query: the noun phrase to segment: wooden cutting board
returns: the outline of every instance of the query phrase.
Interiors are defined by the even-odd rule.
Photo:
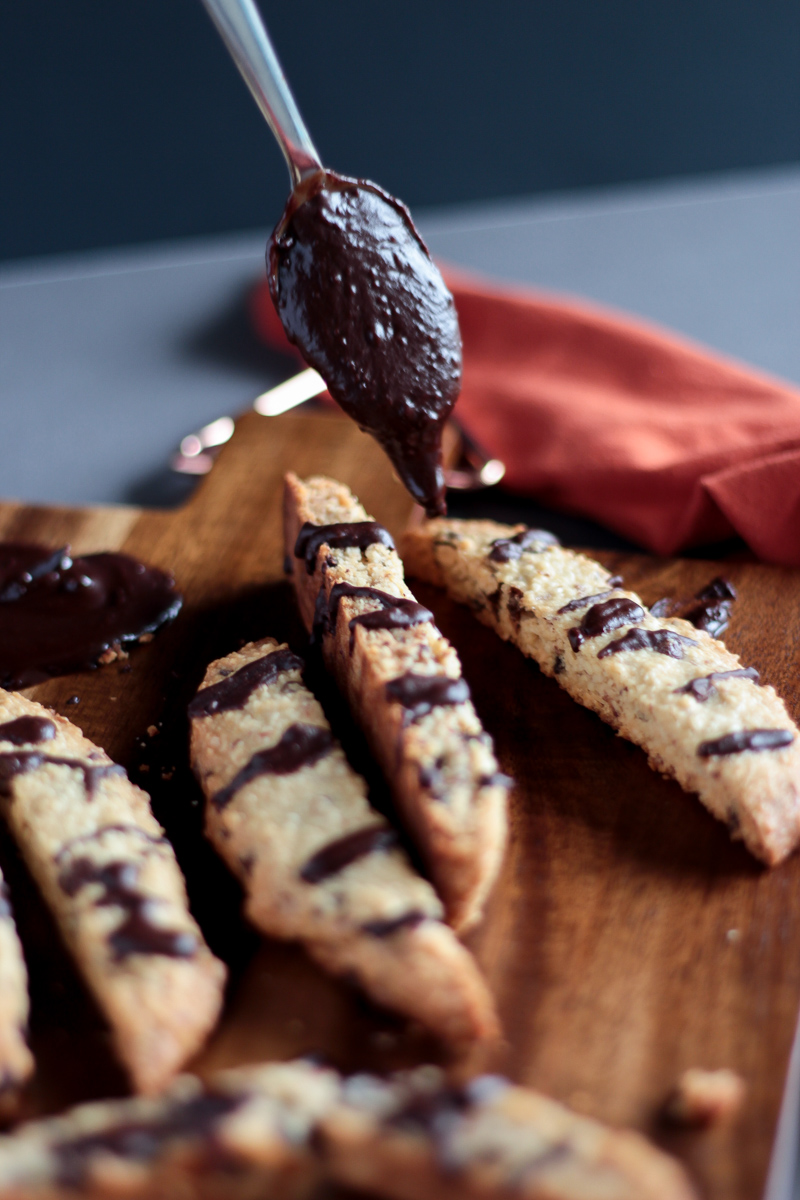
[[[473,1052],[471,1067],[507,1072],[590,1115],[643,1130],[684,1158],[708,1198],[752,1200],[763,1192],[800,1000],[800,856],[771,873],[761,868],[693,798],[649,770],[643,753],[575,704],[531,663],[434,590],[420,587],[419,594],[459,650],[480,716],[495,739],[502,767],[519,781],[511,801],[511,848],[486,919],[470,940],[497,997],[507,1041],[490,1051]],[[0,505],[0,537],[58,545],[68,542],[76,553],[119,548],[174,572],[186,601],[181,617],[150,644],[133,651],[129,662],[40,684],[27,694],[69,716],[149,790],[186,871],[193,907],[214,950],[231,964],[231,984],[225,1015],[197,1069],[320,1050],[341,1067],[383,1069],[442,1056],[440,1048],[313,967],[299,948],[260,940],[239,919],[240,892],[202,839],[199,794],[187,769],[185,706],[209,659],[268,633],[303,646],[303,636],[281,568],[280,503],[283,471],[330,473],[350,485],[373,515],[397,535],[410,515],[410,504],[376,445],[338,415],[265,417],[248,414],[187,507],[173,512]],[[32,1040],[39,1072],[23,1104],[27,1116],[78,1100],[125,1091],[99,1017],[93,1010],[21,865],[7,842],[2,849],[31,972]],[[784,695],[795,718],[800,717],[800,573],[750,564],[727,564],[722,568],[740,590],[727,642]],[[660,1124],[658,1110],[679,1073],[688,1066],[733,1067],[746,1078],[749,1093],[741,1118],[711,1132],[671,1133]],[[717,564],[598,554],[650,603],[660,595],[689,595],[721,569]],[[358,762],[364,751],[350,730],[347,748]]]

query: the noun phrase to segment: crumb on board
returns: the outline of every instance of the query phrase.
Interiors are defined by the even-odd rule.
[[[745,1094],[745,1084],[741,1076],[729,1069],[707,1070],[699,1068],[690,1068],[682,1074],[666,1105],[665,1115],[673,1123],[690,1127],[707,1127],[731,1118],[740,1110]]]
[[[156,737],[159,731],[156,725],[152,724],[147,727],[146,732],[150,738]]]

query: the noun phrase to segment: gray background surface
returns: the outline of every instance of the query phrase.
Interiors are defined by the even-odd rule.
[[[258,393],[295,370],[290,361],[261,347],[250,331],[243,302],[252,284],[262,277],[265,232],[0,266],[0,390],[3,418],[0,446],[0,496],[66,503],[170,500],[162,468],[183,434],[220,415],[244,410]],[[784,168],[699,181],[633,186],[598,192],[419,213],[420,224],[436,256],[492,277],[583,296],[656,320],[726,353],[800,384],[800,168]]]

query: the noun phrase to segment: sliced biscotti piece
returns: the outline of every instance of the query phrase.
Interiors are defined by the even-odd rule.
[[[350,766],[332,735],[321,706],[302,681],[303,662],[285,646],[266,638],[211,664],[190,707],[192,765],[206,796],[206,833],[246,889],[246,914],[266,935],[303,941],[311,955],[333,973],[354,977],[374,1000],[414,1018],[447,1040],[460,1041],[486,1036],[497,1031],[493,1003],[475,962],[442,919],[442,906],[431,885],[414,871],[388,823],[368,804],[366,783]]]
[[[403,567],[387,531],[372,521],[348,488],[323,476],[301,481],[288,474],[285,491],[285,546],[303,620],[322,645],[323,655],[390,784],[398,810],[422,854],[453,926],[462,930],[477,920],[498,872],[506,843],[508,779],[499,773],[492,745],[473,707],[456,652],[436,628],[431,613],[418,604],[403,580]]]
[[[302,1200],[317,1186],[322,1169],[310,1143],[316,1124],[340,1094],[338,1074],[301,1062],[234,1069],[216,1074],[207,1085],[192,1076],[179,1076],[162,1097],[115,1100],[81,1105],[60,1116],[23,1125],[11,1135],[0,1138],[0,1199],[8,1200],[75,1200],[75,1196],[114,1197],[136,1200]]]
[[[0,691],[0,723],[14,722],[19,733],[0,741],[0,809],[88,985],[110,1025],[116,1051],[137,1090],[156,1093],[203,1043],[221,1009],[225,967],[213,957],[188,909],[184,881],[172,849],[151,811],[147,795],[128,781],[125,772],[66,719],[17,694]]]
[[[689,1200],[696,1195],[681,1166],[634,1132],[615,1130],[576,1114],[543,1095],[513,1085],[496,1076],[476,1078],[463,1087],[447,1087],[439,1069],[426,1066],[385,1080],[361,1074],[344,1081],[342,1099],[321,1120],[317,1138],[332,1176],[340,1183],[397,1200],[478,1200],[511,1195],[529,1200]]]
[[[26,1033],[29,1009],[27,974],[21,946],[14,921],[9,895],[3,876],[0,871],[0,1117],[14,1111],[17,1091],[33,1072],[34,1062],[26,1040]],[[0,724],[0,749],[9,736]]]
[[[483,1200],[512,1194],[526,1200],[693,1200],[695,1193],[680,1165],[635,1133],[609,1129],[538,1094],[496,1077],[481,1077],[464,1086],[450,1087],[439,1070],[430,1066],[384,1078],[362,1074],[343,1079],[336,1072],[301,1061],[236,1068],[216,1073],[205,1084],[189,1076],[179,1077],[162,1098],[107,1101],[79,1106],[62,1116],[27,1124],[0,1140],[0,1200],[68,1200],[79,1195],[148,1200],[302,1200],[324,1179],[395,1200]]]
[[[718,640],[684,620],[658,618],[602,566],[584,555],[562,548],[549,533],[485,521],[441,520],[433,520],[407,533],[402,547],[409,573],[445,588],[453,598],[468,605],[477,617],[532,658],[579,702],[595,711],[622,735],[645,749],[654,768],[677,779],[687,791],[697,793],[706,807],[758,858],[773,866],[792,852],[800,839],[800,736],[781,699]]]

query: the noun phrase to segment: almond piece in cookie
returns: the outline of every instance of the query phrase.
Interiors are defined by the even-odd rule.
[[[489,522],[436,519],[407,532],[402,546],[409,573],[444,588],[503,638],[514,643],[577,700],[645,750],[654,769],[674,777],[759,858],[770,866],[783,861],[800,842],[800,732],[772,687],[759,685],[758,674],[707,632],[680,618],[659,618],[594,559],[561,547],[550,533]]]
[[[302,661],[286,646],[265,638],[210,664],[201,687],[190,706],[192,766],[206,796],[206,833],[246,889],[246,916],[269,936],[300,940],[322,966],[336,974],[354,977],[374,1000],[414,1018],[445,1039],[462,1042],[497,1032],[492,999],[473,959],[444,922],[441,903],[430,885],[413,870],[390,825],[368,803],[366,782],[352,769],[333,736],[320,704],[302,682]]]
[[[403,566],[388,532],[373,521],[347,487],[321,476],[303,481],[291,474],[286,477],[284,512],[286,563],[290,567],[303,620],[321,645],[324,660],[344,695],[390,785],[398,811],[421,852],[444,904],[448,920],[460,930],[476,922],[501,865],[507,834],[507,778],[499,773],[491,742],[472,705],[457,654],[433,623],[433,615],[417,602],[403,580]]]
[[[0,724],[0,808],[79,968],[111,1028],[115,1049],[136,1090],[150,1094],[159,1091],[201,1045],[215,1024],[221,1007],[226,968],[213,957],[188,909],[184,881],[169,842],[153,816],[147,795],[128,781],[125,772],[66,719],[17,694],[0,691],[0,723],[24,723],[25,738],[3,741]]]

